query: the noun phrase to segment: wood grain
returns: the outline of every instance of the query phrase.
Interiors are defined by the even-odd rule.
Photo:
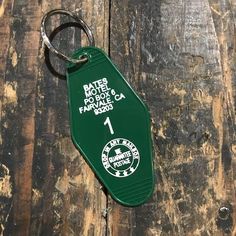
[[[138,1],[135,5],[134,1],[113,1],[111,12],[111,58],[117,63],[132,85],[137,89],[148,105],[153,119],[153,128],[155,156],[156,182],[156,191],[151,200],[143,206],[132,209],[122,207],[111,200],[108,227],[111,235],[124,235],[124,231],[129,235],[212,235],[235,234],[235,154],[234,150],[235,140],[234,92],[233,85],[235,63],[234,28],[233,14],[230,2],[224,1],[196,1]],[[222,220],[222,214],[218,214],[219,210],[223,205],[229,209],[229,216]]]
[[[115,236],[138,235],[236,235],[236,196],[235,192],[236,172],[235,101],[236,103],[235,32],[236,0],[186,0],[176,1],[172,0],[158,1],[127,0],[37,1],[22,1],[2,0],[0,4],[0,53],[0,231],[0,235],[110,235]],[[54,8],[64,8],[78,13],[92,28],[97,46],[107,52],[131,85],[148,105],[152,119],[152,129],[155,158],[154,162],[156,183],[154,195],[146,204],[135,208],[124,207],[118,204],[106,193],[71,141],[69,125],[66,81],[52,74],[45,63],[45,52],[39,33],[40,22],[44,13]],[[86,37],[76,28],[67,28],[56,34],[53,40],[54,45],[68,55],[76,48],[86,44]],[[48,24],[48,31],[52,31],[69,19],[64,17],[53,17]],[[60,73],[64,73],[64,62],[50,54],[49,57],[54,68]]]
[[[78,12],[88,23],[93,25],[93,30],[99,47],[107,49],[104,45],[107,41],[108,26],[105,19],[108,15],[108,5],[103,1],[88,1],[75,4],[72,0],[62,4],[60,1],[48,2],[26,2],[18,1],[9,3],[8,7],[13,5],[12,9],[4,8],[7,13],[5,20],[9,25],[9,34],[7,26],[1,29],[6,35],[4,39],[8,37],[9,42],[1,45],[5,53],[1,59],[6,64],[6,68],[1,68],[5,81],[1,80],[5,89],[2,97],[3,103],[1,120],[2,136],[2,148],[4,168],[6,168],[5,183],[10,172],[10,181],[8,188],[12,187],[7,200],[1,199],[5,206],[1,215],[2,219],[1,224],[2,232],[7,235],[75,235],[79,232],[84,235],[103,235],[106,230],[105,225],[106,221],[101,211],[106,208],[106,198],[100,187],[99,183],[72,144],[70,137],[68,115],[66,83],[51,74],[45,65],[44,58],[44,52],[39,33],[40,22],[44,13],[55,8],[65,8],[70,10],[83,9]],[[75,33],[75,29],[66,31],[63,37],[56,37],[54,43],[64,51],[80,45],[80,33]],[[61,21],[58,17],[52,20],[48,28],[52,30],[59,25]],[[64,63],[52,57],[55,67],[63,72]],[[9,24],[8,16],[14,24]],[[102,13],[104,18],[100,17]],[[8,48],[4,48],[7,44]]]

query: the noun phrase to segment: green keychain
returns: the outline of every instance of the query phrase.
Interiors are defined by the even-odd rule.
[[[94,39],[91,31],[84,21],[71,12],[61,9],[48,12],[44,17],[42,21],[41,32],[43,40],[47,47],[61,58],[68,61],[67,68],[67,80],[69,99],[69,103],[71,134],[74,144],[80,151],[84,158],[113,198],[118,202],[127,206],[136,206],[144,203],[152,194],[154,185],[152,157],[153,153],[150,126],[150,118],[148,110],[146,106],[135,93],[127,82],[108,57],[102,50],[94,47]],[[69,15],[77,21],[88,37],[90,43],[90,47],[84,47],[73,53],[72,57],[67,57],[54,48],[51,44],[45,32],[45,23],[48,17],[57,14]]]

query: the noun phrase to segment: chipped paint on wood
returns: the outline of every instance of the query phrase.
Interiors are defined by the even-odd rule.
[[[66,194],[68,190],[69,186],[69,179],[68,172],[65,168],[64,173],[65,174],[61,177],[59,177],[57,181],[55,186],[57,190],[61,192],[62,194]]]
[[[7,105],[11,104],[12,105],[16,105],[17,103],[17,92],[16,94],[17,86],[17,82],[16,81],[12,82],[6,82],[4,85],[4,97],[3,101],[5,106],[7,103]]]
[[[186,95],[186,91],[183,89],[179,89],[175,87],[173,90],[173,93],[179,96],[180,96],[181,100],[181,101],[180,105],[184,105],[184,96]]]
[[[2,0],[2,2],[0,6],[0,18],[3,17],[4,13],[7,0]]]
[[[120,232],[125,228],[128,233],[130,228],[122,223],[122,216],[126,210],[133,219],[129,226],[133,223],[136,227],[131,235],[136,233],[146,235],[151,234],[150,228],[157,235],[224,235],[226,229],[218,226],[216,222],[219,207],[227,201],[234,202],[233,170],[234,166],[230,150],[230,142],[235,138],[234,129],[235,119],[233,115],[232,96],[228,98],[226,86],[232,86],[232,81],[228,80],[228,85],[224,81],[225,73],[229,76],[234,70],[235,57],[233,51],[234,45],[231,40],[235,34],[232,25],[222,32],[218,26],[223,25],[212,14],[213,1],[201,1],[197,1],[138,2],[134,5],[130,4],[126,6],[124,2],[114,1],[112,8],[111,27],[111,56],[128,77],[128,79],[144,97],[149,106],[153,121],[154,148],[156,152],[155,166],[157,179],[157,189],[150,202],[139,208],[131,209],[116,206],[116,211],[111,211],[110,219],[117,219],[108,222],[111,231],[116,227],[116,232]],[[132,20],[132,16],[137,9],[141,25],[142,38],[140,42],[130,43],[134,28],[137,32],[140,23]],[[232,24],[231,6],[219,0],[216,4],[222,8],[225,21]],[[141,61],[132,60],[136,56],[133,49],[138,47],[142,49],[139,54]],[[134,73],[130,73],[135,67],[139,68],[141,79]],[[227,229],[232,234],[235,222]],[[226,40],[219,39],[219,31],[223,34]],[[120,44],[120,38],[126,39]],[[224,58],[224,63],[222,67],[222,54]],[[125,19],[126,25],[121,27]],[[121,223],[117,227],[117,220]],[[123,10],[125,5],[125,15]],[[122,33],[119,28],[123,28]],[[226,44],[227,39],[230,43]],[[208,222],[207,226],[204,222]]]
[[[12,57],[12,65],[14,68],[17,64],[17,53],[15,52],[13,52]]]
[[[223,126],[222,128],[223,120],[223,109],[222,98],[220,96],[216,96],[218,97],[213,98],[212,106],[213,122],[213,123],[215,127],[219,132],[219,136],[223,138]]]
[[[41,192],[40,191],[36,189],[32,189],[32,205],[34,205],[38,204],[41,200],[43,196]]]
[[[59,139],[58,142],[59,147],[60,151],[61,154],[66,157],[70,159],[72,163],[75,159],[76,158],[80,158],[79,155],[78,151],[75,148],[73,143],[71,139],[71,137],[67,137],[65,138]]]
[[[11,177],[9,173],[9,169],[3,164],[0,164],[1,175],[0,180],[0,196],[2,197],[11,198],[12,196],[12,188]]]

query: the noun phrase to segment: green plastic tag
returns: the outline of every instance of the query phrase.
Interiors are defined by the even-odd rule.
[[[124,205],[129,206],[136,206],[142,204],[149,198],[153,191],[153,176],[152,153],[153,155],[150,127],[150,117],[147,108],[135,93],[111,61],[102,50],[94,47],[85,47],[74,53],[73,58],[79,58],[85,54],[88,58],[88,62],[81,65],[68,64],[67,69],[67,79],[69,95],[69,103],[72,139],[75,145],[80,151],[87,162],[115,200]]]

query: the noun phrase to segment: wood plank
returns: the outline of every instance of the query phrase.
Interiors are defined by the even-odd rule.
[[[5,114],[3,110],[5,104],[9,104],[9,103],[13,104],[16,102],[14,89],[12,88],[11,84],[5,82],[6,58],[9,52],[10,46],[10,40],[11,34],[10,30],[11,16],[12,9],[11,8],[12,1],[2,1],[0,7],[0,18],[1,22],[0,29],[0,35],[1,39],[0,50],[1,54],[0,55],[0,157],[4,156],[3,155],[3,143],[2,132],[4,124],[5,118]],[[7,165],[7,161],[5,158],[1,158],[0,169],[0,199],[1,203],[0,208],[0,233],[1,236],[6,226],[6,223],[9,217],[10,212],[12,207],[12,182],[10,179],[10,171]]]
[[[110,235],[221,235],[228,232],[235,234],[235,168],[234,150],[235,128],[233,83],[235,58],[235,48],[233,40],[235,36],[230,1],[191,1],[187,0],[177,1],[119,1],[113,0],[111,11],[111,56],[132,85],[146,101],[149,107],[153,121],[154,146],[155,152],[156,190],[151,200],[144,205],[136,208],[125,208],[110,200],[110,213],[108,219],[108,226]],[[222,206],[228,207],[230,213],[226,220],[218,212]],[[220,16],[214,15],[212,7],[220,8]]]
[[[6,78],[3,85],[7,89],[1,99],[8,103],[4,105],[2,111],[5,115],[2,120],[2,153],[1,164],[7,167],[5,181],[9,181],[8,187],[9,199],[1,198],[1,204],[6,208],[1,215],[1,227],[6,235],[75,235],[79,232],[84,235],[104,235],[106,230],[106,220],[103,215],[103,211],[106,207],[106,196],[102,191],[99,183],[92,172],[73,145],[70,136],[67,102],[67,93],[66,82],[52,75],[45,65],[44,54],[40,38],[39,30],[41,19],[44,13],[55,8],[63,8],[78,12],[92,26],[98,46],[107,50],[108,46],[108,2],[99,0],[95,1],[81,1],[77,4],[73,1],[30,2],[24,1],[17,1],[13,3],[13,14],[8,7],[4,14],[5,20],[12,18],[13,23],[9,33],[11,37],[10,44],[5,43],[13,50],[5,54],[1,59],[6,65],[6,72],[0,68]],[[57,46],[68,53],[69,49],[80,46],[80,33],[73,29],[64,31],[53,41]],[[52,58],[55,68],[63,72],[64,63],[53,57]],[[58,26],[62,19],[57,17],[49,22],[49,30]]]
[[[41,104],[39,111],[45,110],[46,114],[39,114],[40,120],[44,127],[39,127],[39,136],[43,143],[39,142],[38,152],[38,161],[35,168],[39,167],[42,170],[37,174],[44,176],[42,179],[46,178],[45,184],[41,185],[44,195],[37,204],[36,217],[41,211],[42,219],[36,219],[33,223],[33,233],[40,224],[42,232],[47,235],[56,234],[61,234],[66,235],[70,234],[75,235],[79,232],[83,235],[102,235],[105,230],[105,223],[106,221],[102,215],[102,211],[106,206],[106,198],[104,194],[100,189],[100,185],[92,172],[72,144],[69,131],[69,124],[67,104],[67,90],[65,81],[61,80],[52,76],[49,72],[44,69],[40,91],[41,89],[42,101],[38,102]],[[104,25],[105,18],[101,18],[98,22],[94,22],[100,13],[105,16],[106,9],[103,1],[88,1],[77,3],[70,1],[66,1],[61,7],[69,10],[84,9],[84,5],[90,8],[92,14],[88,15],[79,10],[79,15],[83,17],[87,23],[93,22],[94,32],[98,32],[100,25]],[[80,33],[72,31],[64,31],[55,38],[55,43],[59,48],[65,52],[80,45]],[[44,166],[40,162],[40,158],[45,155],[48,156],[47,175],[45,176]],[[53,57],[55,67],[63,72],[64,63]],[[107,28],[104,28],[102,32],[96,39],[97,42],[103,43]],[[101,12],[92,9],[96,6],[99,6]],[[51,27],[55,27],[58,21],[53,21]],[[36,192],[42,192],[37,187]],[[44,208],[40,207],[43,201]],[[54,190],[48,193],[48,189]],[[45,8],[45,12],[49,10]],[[46,139],[42,138],[43,135]]]
[[[13,189],[12,206],[9,218],[6,227],[6,234],[9,234],[9,226],[14,235],[28,235],[30,222],[31,208],[32,165],[34,146],[34,132],[35,122],[34,118],[35,112],[35,87],[37,79],[37,69],[35,66],[37,63],[37,55],[39,43],[39,35],[29,23],[24,15],[31,11],[32,23],[40,22],[38,6],[33,4],[26,8],[28,2],[19,2],[13,6],[12,16],[14,15],[11,30],[11,40],[10,47],[13,51],[9,51],[9,55],[7,61],[5,80],[5,85],[7,85],[6,93],[10,93],[14,102],[6,103],[2,110],[5,114],[5,121],[3,125],[3,157],[6,161],[6,165],[10,172]]]

